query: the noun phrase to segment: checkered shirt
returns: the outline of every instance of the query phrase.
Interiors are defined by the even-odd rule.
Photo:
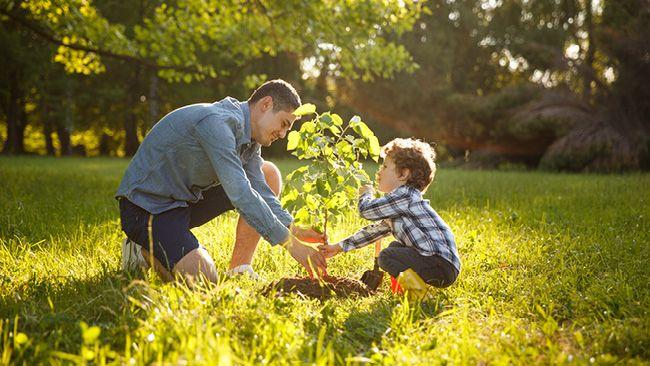
[[[453,234],[449,227],[430,205],[428,200],[423,199],[422,194],[418,189],[409,186],[403,185],[382,197],[374,200],[369,191],[359,197],[358,209],[362,217],[376,222],[363,228],[351,236],[338,243],[344,251],[361,248],[391,234],[399,241],[405,245],[416,249],[421,255],[426,256],[438,255],[448,261],[460,272],[460,261]]]

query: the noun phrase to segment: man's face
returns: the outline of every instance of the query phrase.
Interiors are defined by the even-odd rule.
[[[289,111],[284,111],[280,110],[274,113],[272,106],[264,111],[261,116],[257,125],[257,129],[254,138],[258,143],[264,146],[269,146],[278,139],[284,138],[292,128],[293,124],[297,117],[292,114],[293,110]]]

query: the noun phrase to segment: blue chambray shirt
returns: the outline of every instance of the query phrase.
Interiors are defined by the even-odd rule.
[[[201,200],[203,191],[220,184],[233,205],[256,230],[270,243],[277,244],[285,241],[289,234],[288,227],[293,220],[292,216],[284,209],[266,182],[262,170],[261,145],[251,140],[250,112],[248,103],[229,97],[211,104],[207,103],[189,105],[172,111],[160,120],[146,136],[129,165],[114,197],[123,197],[152,214],[157,214]]]

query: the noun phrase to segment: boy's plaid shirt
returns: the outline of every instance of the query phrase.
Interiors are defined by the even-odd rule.
[[[447,260],[460,272],[460,261],[453,235],[449,227],[430,205],[428,200],[423,200],[421,192],[417,189],[409,186],[403,185],[382,197],[374,200],[370,192],[364,193],[359,199],[358,207],[360,214],[363,218],[377,222],[363,228],[351,236],[338,243],[344,251],[360,248],[391,234],[399,241],[407,246],[412,247],[424,256],[438,255]]]

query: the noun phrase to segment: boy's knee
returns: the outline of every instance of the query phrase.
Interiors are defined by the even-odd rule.
[[[378,265],[384,270],[386,270],[388,266],[389,268],[392,261],[392,256],[389,249],[388,248],[381,250],[377,258]]]
[[[382,250],[377,258],[377,262],[380,268],[394,277],[397,277],[402,270],[404,269],[400,262],[397,259],[395,251],[390,247]]]
[[[281,173],[277,166],[273,163],[268,161],[264,161],[261,168],[264,175],[267,183],[276,196],[279,196],[282,188],[282,178]]]

